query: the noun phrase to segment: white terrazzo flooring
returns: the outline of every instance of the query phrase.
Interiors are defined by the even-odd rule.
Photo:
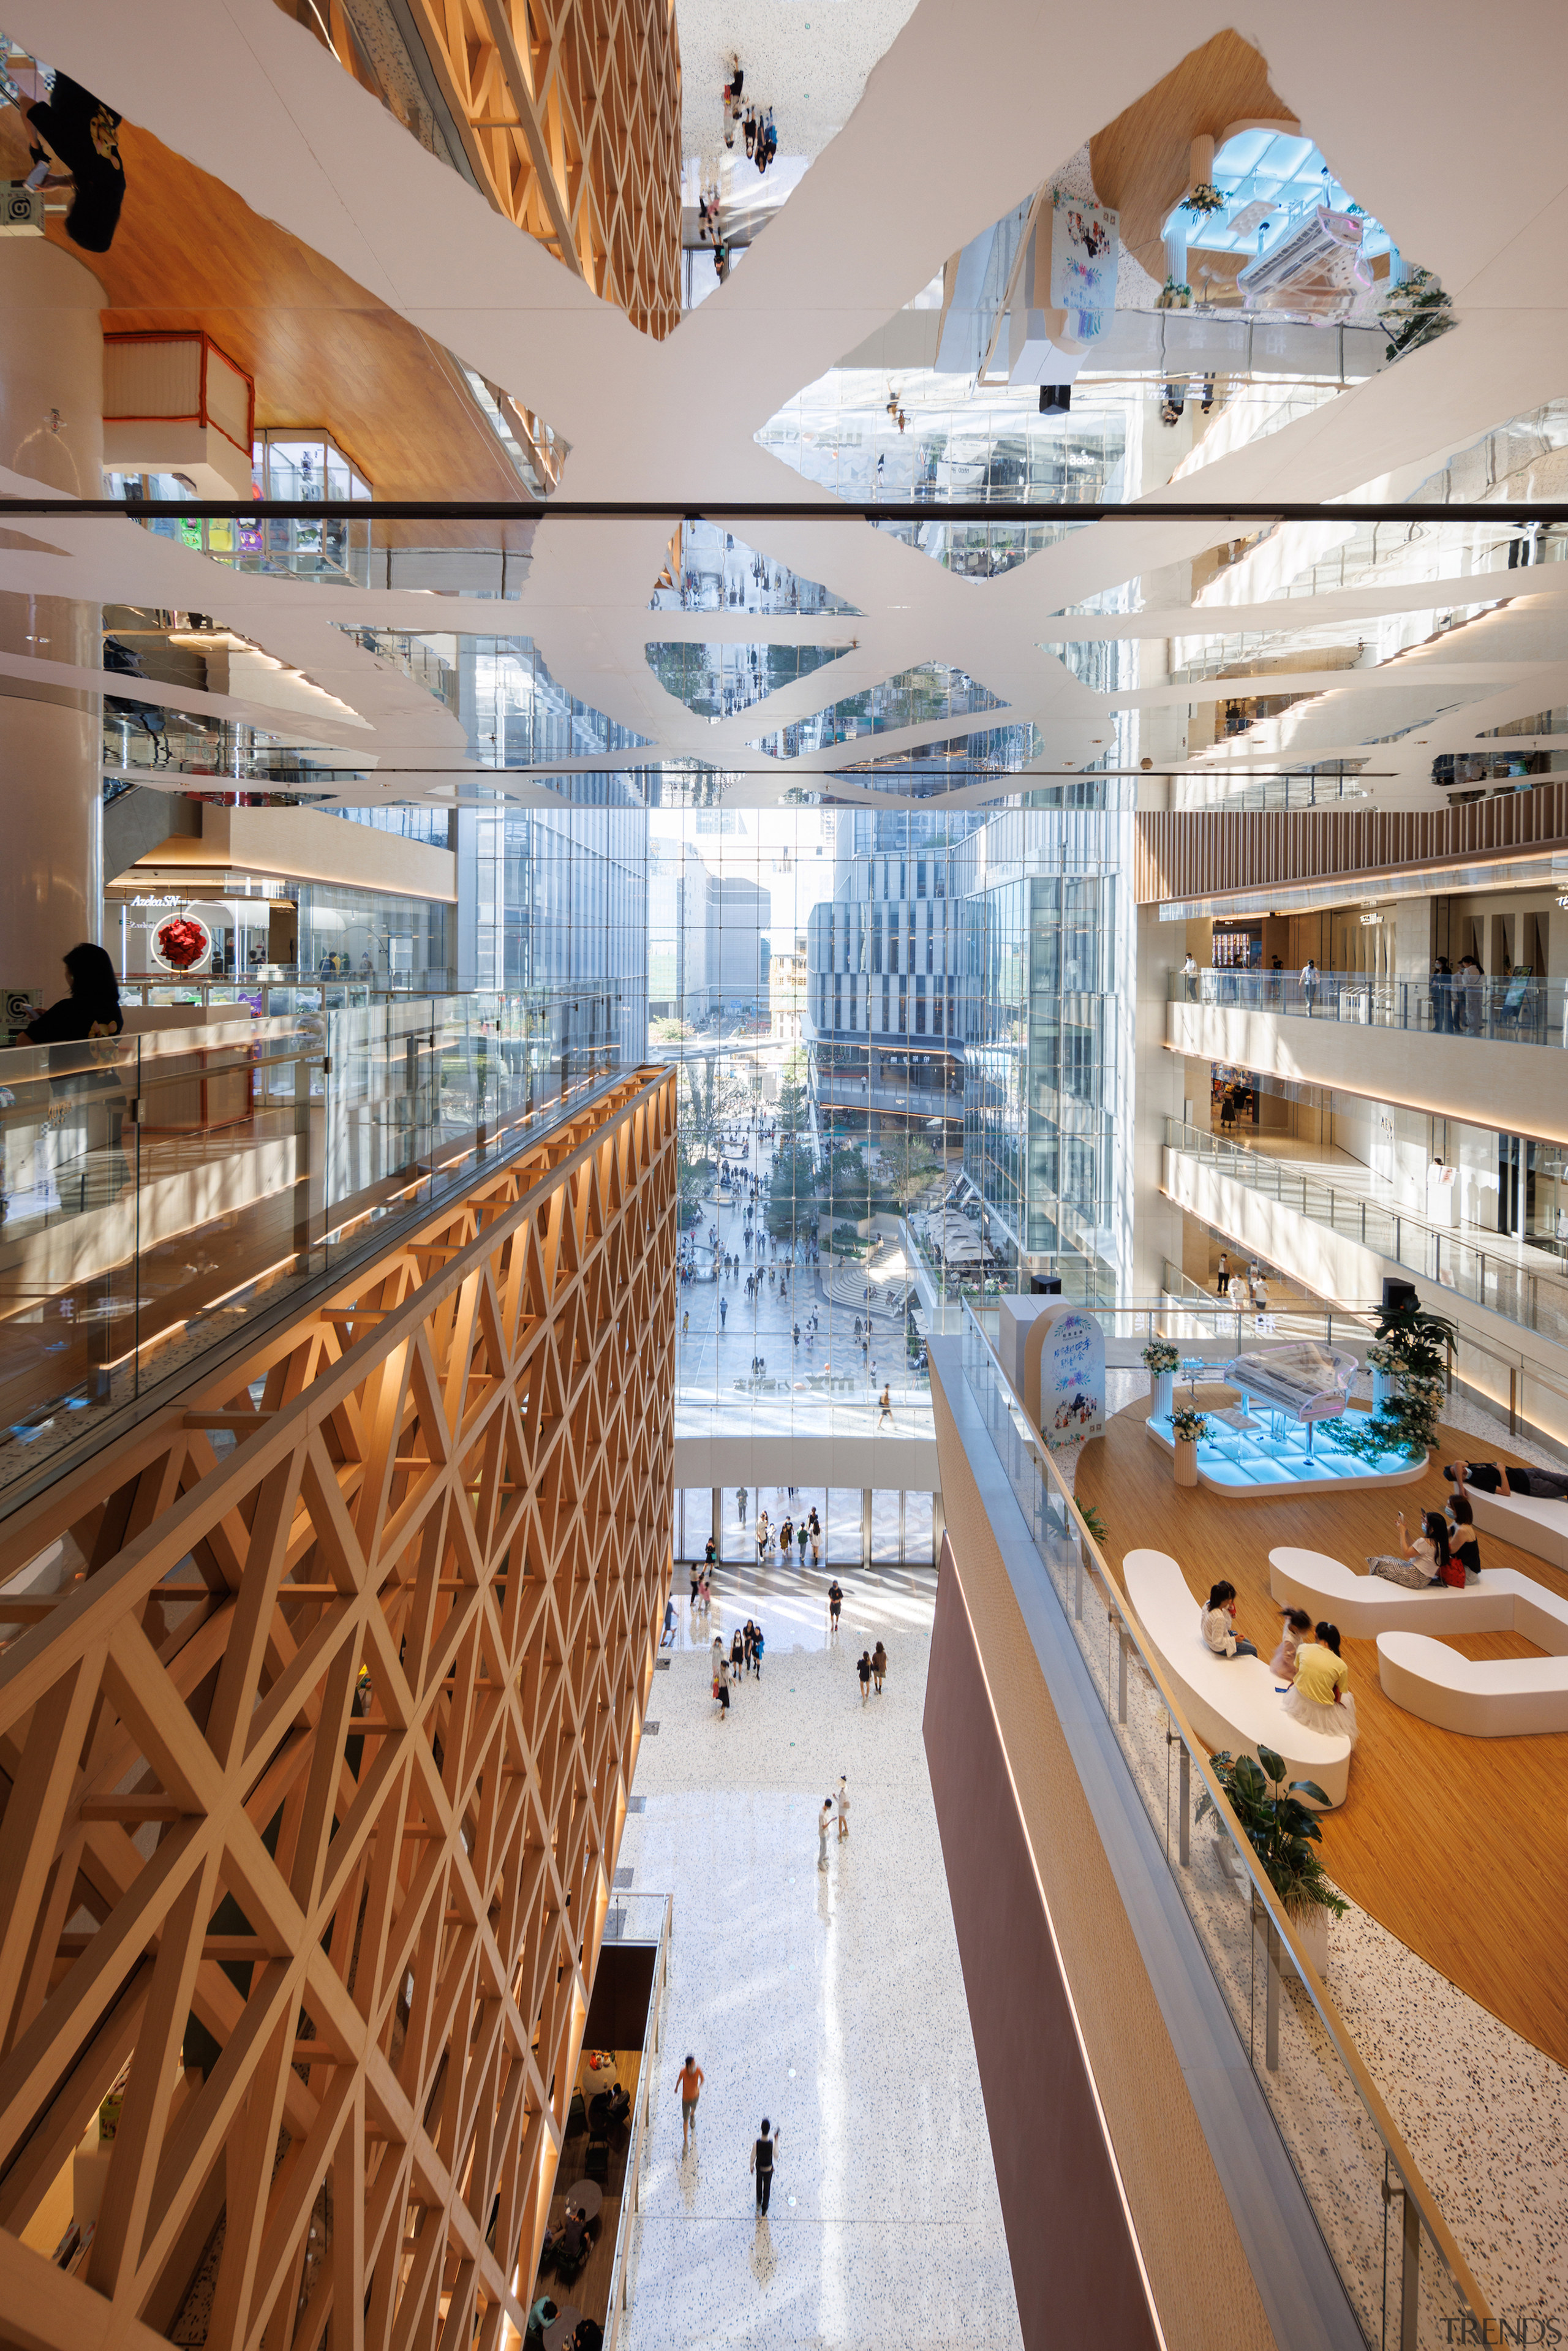
[[[711,1615],[689,1637],[683,1586],[680,1646],[657,1678],[633,1791],[647,1805],[628,1816],[620,1858],[637,1893],[674,1892],[674,1942],[641,2211],[632,2221],[632,2298],[619,2340],[630,2351],[705,2343],[917,2350],[1021,2345],[1011,2276],[921,1734],[935,1577],[929,1571],[840,1571],[846,1603],[839,1640],[829,1640],[825,1573],[726,1571]],[[760,1682],[747,1677],[722,1723],[708,1697],[707,1643],[752,1614],[768,1637]],[[780,2131],[770,2214],[759,2220],[747,2165],[763,2113]],[[842,1771],[849,1779],[852,1832],[819,1870],[816,1813]],[[706,2073],[692,2152],[683,2160],[676,2071],[689,2048]],[[854,1660],[881,1635],[890,1655],[886,1688],[862,1708]]]

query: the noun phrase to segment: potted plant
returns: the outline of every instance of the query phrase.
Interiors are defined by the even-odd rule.
[[[1305,1795],[1326,1809],[1330,1799],[1310,1780],[1285,1784],[1286,1766],[1279,1754],[1260,1744],[1256,1761],[1249,1753],[1235,1757],[1224,1750],[1210,1760],[1240,1828],[1251,1845],[1318,1975],[1327,1974],[1329,1918],[1345,1915],[1349,1907],[1329,1882],[1315,1848],[1322,1840],[1318,1816],[1299,1799]],[[1206,1789],[1196,1810],[1197,1822],[1218,1810]]]
[[[1175,1482],[1180,1486],[1196,1488],[1197,1482],[1197,1443],[1207,1435],[1207,1415],[1184,1405],[1173,1410],[1170,1416],[1174,1442]]]
[[[1417,1303],[1380,1313],[1375,1342],[1367,1350],[1367,1360],[1374,1369],[1375,1398],[1373,1414],[1348,1416],[1323,1426],[1322,1433],[1341,1447],[1371,1463],[1383,1454],[1399,1454],[1414,1461],[1427,1458],[1437,1443],[1449,1353],[1456,1338],[1452,1322],[1428,1312]]]
[[[1167,1417],[1172,1412],[1174,1376],[1179,1364],[1179,1351],[1173,1342],[1162,1337],[1149,1340],[1141,1350],[1142,1359],[1152,1377],[1154,1399],[1150,1416],[1156,1418]]]
[[[1229,200],[1226,194],[1211,183],[1200,183],[1194,185],[1183,201],[1182,209],[1202,219],[1224,211]]]
[[[1193,298],[1191,286],[1186,283],[1177,284],[1172,277],[1168,277],[1156,298],[1155,307],[1162,309],[1184,309],[1191,308]]]

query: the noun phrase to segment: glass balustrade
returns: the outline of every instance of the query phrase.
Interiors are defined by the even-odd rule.
[[[203,1022],[101,1040],[0,1051],[0,1490],[47,1468],[190,1370],[206,1351],[246,1343],[321,1280],[418,1217],[623,1073],[615,1047],[594,1037],[579,1043],[570,1005],[545,996],[371,994],[358,987],[336,1008],[322,1003],[323,989],[272,989],[266,1017],[214,1004]]]
[[[1456,2241],[1311,1958],[1217,1782],[1207,1750],[1180,1713],[1160,1657],[1132,1614],[1059,1469],[1030,1432],[974,1311],[967,1310],[961,1343],[964,1386],[980,1416],[1031,1537],[1041,1595],[1073,1640],[1258,2085],[1367,2344],[1380,2351],[1432,2351],[1454,2342],[1498,2340],[1491,2314]]]
[[[1568,1280],[1532,1263],[1519,1246],[1486,1248],[1461,1232],[1442,1228],[1363,1189],[1329,1182],[1312,1169],[1226,1143],[1207,1131],[1169,1118],[1166,1123],[1166,1148],[1214,1165],[1222,1176],[1288,1207],[1452,1292],[1561,1343],[1568,1343]]]
[[[1563,1048],[1568,1045],[1568,979],[1520,973],[1494,977],[1453,978],[1446,985],[1431,976],[1408,978],[1324,970],[1305,981],[1300,973],[1245,968],[1202,968],[1189,974],[1175,969],[1166,982],[1168,1001],[1485,1040]]]

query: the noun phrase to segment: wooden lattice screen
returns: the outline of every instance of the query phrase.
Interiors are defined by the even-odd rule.
[[[234,2348],[497,2346],[522,2325],[576,2064],[667,1586],[674,1388],[674,1080],[643,1070],[468,1192],[298,1321],[0,1526],[0,1583],[62,1538],[68,1581],[54,1595],[0,1598],[0,2339],[59,2351],[168,2339]],[[68,2269],[20,2241],[116,2084],[123,2095],[94,2237]]]

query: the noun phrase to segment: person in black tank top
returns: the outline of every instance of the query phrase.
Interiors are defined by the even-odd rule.
[[[754,2143],[750,2167],[755,2176],[757,2210],[759,2215],[766,2215],[768,2210],[775,2155],[778,2144],[777,2136],[772,2134],[769,2119],[764,2116],[761,2123],[759,2135]]]

